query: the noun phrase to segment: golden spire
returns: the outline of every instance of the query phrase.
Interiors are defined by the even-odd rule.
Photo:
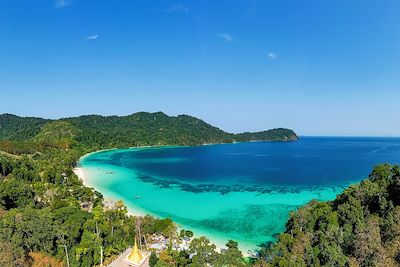
[[[134,245],[134,246],[131,252],[127,257],[129,261],[135,264],[139,264],[143,261],[144,257],[144,256],[138,248],[136,239],[135,238]]]

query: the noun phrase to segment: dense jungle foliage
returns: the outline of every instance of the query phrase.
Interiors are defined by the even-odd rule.
[[[161,113],[138,113],[125,117],[112,117],[90,116],[57,120],[48,120],[33,118],[22,118],[11,115],[0,115],[0,266],[67,266],[99,266],[101,248],[107,264],[134,242],[136,220],[141,220],[141,231],[144,236],[155,233],[162,234],[172,240],[180,237],[175,225],[170,219],[159,219],[147,216],[141,218],[128,215],[125,205],[119,201],[110,207],[105,205],[101,194],[84,186],[72,170],[80,156],[97,149],[118,146],[174,144],[200,144],[210,142],[227,142],[257,140],[294,140],[298,137],[290,130],[279,129],[258,133],[228,134],[197,119],[187,116],[169,117]],[[225,250],[219,253],[215,251],[215,246],[205,237],[194,238],[188,250],[178,252],[171,247],[157,255],[152,253],[150,266],[393,266],[400,266],[400,167],[384,164],[375,167],[368,179],[347,189],[332,202],[313,201],[291,213],[284,233],[280,234],[275,243],[267,244],[261,249],[257,258],[245,260],[235,241],[229,241]]]
[[[381,164],[374,168],[368,179],[348,188],[333,201],[329,202],[314,201],[292,213],[286,227],[286,231],[278,237],[278,241],[267,249],[263,250],[259,266],[347,266],[351,267],[360,266],[400,266],[400,169],[398,165]]]
[[[257,133],[234,134],[228,133],[210,125],[199,119],[187,115],[169,116],[161,112],[153,113],[140,112],[127,116],[104,116],[92,115],[56,120],[46,120],[38,118],[19,117],[14,115],[6,114],[0,115],[0,139],[6,149],[11,140],[22,151],[30,152],[29,144],[34,142],[32,151],[39,146],[55,146],[63,148],[74,145],[79,145],[93,149],[153,145],[198,145],[212,143],[229,143],[239,141],[243,142],[255,140],[260,141],[290,141],[297,140],[297,135],[290,129],[275,129]]]

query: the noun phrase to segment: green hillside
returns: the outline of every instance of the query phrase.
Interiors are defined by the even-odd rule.
[[[297,140],[296,134],[292,130],[279,129],[258,133],[248,133],[240,135],[231,134],[208,124],[201,120],[187,115],[169,116],[161,112],[153,113],[140,112],[127,116],[104,116],[92,115],[54,120],[16,116],[8,114],[0,115],[0,266],[68,266],[99,266],[100,258],[100,248],[104,247],[104,257],[107,264],[133,243],[134,229],[138,217],[128,216],[126,208],[123,203],[117,203],[112,208],[104,206],[103,195],[85,186],[72,171],[79,157],[91,151],[106,148],[151,145],[199,145],[207,143],[225,143],[257,140],[280,141]],[[242,254],[234,241],[228,242],[226,252],[216,253],[208,239],[202,237],[193,239],[189,250],[181,252],[169,250],[164,258],[158,260],[156,253],[152,255],[153,262],[159,262],[163,266],[165,258],[170,260],[169,266],[203,266],[207,257],[212,266],[249,266],[243,260]],[[169,219],[157,219],[150,216],[141,217],[143,235],[149,236],[155,233],[176,238],[178,234],[175,224]],[[190,258],[190,253],[202,251],[208,251],[206,256]]]
[[[120,117],[114,116],[106,117],[93,115],[64,119],[82,131],[77,139],[80,143],[91,146],[111,147],[153,145],[197,145],[205,143],[211,143],[232,142],[231,135],[196,118],[185,115],[180,115],[176,117],[171,117],[161,112],[153,113],[140,112],[129,116]]]
[[[15,146],[26,147],[33,142],[38,146],[68,147],[77,144],[94,149],[118,147],[153,145],[198,145],[212,143],[224,143],[254,141],[290,141],[297,140],[297,136],[292,130],[280,128],[256,133],[230,134],[197,118],[187,115],[169,116],[161,112],[152,113],[140,112],[127,116],[107,116],[91,115],[55,120],[48,120],[37,118],[20,117],[7,114],[0,115],[0,139],[4,147],[11,144],[3,141],[18,141],[13,143]]]
[[[264,140],[273,141],[290,141],[297,140],[298,137],[297,137],[296,133],[292,130],[281,128],[276,128],[278,129],[273,129],[265,131],[252,133],[248,132],[243,133],[235,135],[235,139],[242,142],[251,141],[266,141]]]
[[[27,140],[36,136],[40,131],[43,125],[50,121],[41,118],[27,117],[20,117],[15,115],[9,114],[2,114],[0,117],[0,140],[4,140],[19,141]]]
[[[0,115],[0,266],[35,266],[43,266],[39,262],[53,261],[55,266],[65,266],[68,257],[71,266],[91,266],[99,264],[99,248],[104,247],[105,260],[109,262],[133,242],[134,226],[138,217],[131,217],[122,203],[118,203],[110,210],[103,205],[103,198],[101,194],[83,185],[72,170],[79,157],[90,151],[103,148],[142,145],[164,145],[168,144],[189,145],[257,140],[280,141],[296,140],[298,136],[290,129],[276,129],[255,133],[230,134],[193,117],[185,115],[171,117],[161,113],[141,113],[123,117],[113,116],[107,117],[94,115],[56,120],[48,120],[37,118],[25,118],[7,114]],[[242,260],[242,255],[234,241],[228,242],[226,251],[217,253],[206,238],[194,238],[188,251],[180,253],[170,249],[160,259],[153,257],[159,266],[352,266],[400,266],[400,167],[385,164],[376,166],[368,179],[347,189],[333,201],[327,202],[314,201],[292,213],[287,223],[285,232],[279,235],[278,240],[261,250],[258,257],[247,263]],[[147,216],[142,219],[144,236],[160,233],[166,236],[177,236],[176,228],[170,220],[157,219]],[[201,257],[188,257],[192,251],[203,253]]]

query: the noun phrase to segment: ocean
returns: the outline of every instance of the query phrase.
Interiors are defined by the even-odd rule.
[[[347,187],[367,177],[374,165],[381,163],[400,163],[400,138],[334,137],[301,137],[297,142],[256,142],[199,146],[193,147],[165,147],[118,149],[93,153],[81,159],[79,163],[88,179],[88,185],[102,193],[105,197],[124,201],[130,211],[139,214],[149,214],[160,217],[169,217],[184,229],[192,230],[198,235],[205,235],[221,247],[230,239],[237,241],[243,252],[256,250],[269,241],[274,241],[277,235],[283,231],[290,212],[314,199],[323,200],[332,200]]]

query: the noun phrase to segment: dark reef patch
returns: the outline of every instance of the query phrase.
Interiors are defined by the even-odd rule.
[[[180,181],[176,180],[156,178],[149,175],[140,174],[137,178],[143,182],[150,183],[161,188],[177,188],[184,191],[195,193],[199,193],[214,192],[219,193],[222,195],[235,192],[253,192],[261,194],[278,193],[278,194],[295,193],[299,193],[304,190],[311,191],[316,191],[318,196],[321,194],[317,191],[322,188],[318,186],[303,186],[299,187],[279,186],[251,185],[239,184],[235,184],[230,186],[224,185],[210,184],[200,183],[202,184],[187,183]],[[338,187],[330,186],[325,187],[326,188],[330,188],[334,191],[345,188],[345,186]]]

